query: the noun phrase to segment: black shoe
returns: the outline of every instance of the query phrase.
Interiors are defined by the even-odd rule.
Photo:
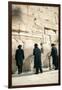
[[[41,73],[43,73],[42,69],[40,72]]]
[[[23,72],[18,72],[18,74],[21,74]]]
[[[43,73],[43,71],[39,72],[42,73]]]
[[[55,70],[58,70],[58,68],[55,68]]]
[[[34,73],[37,74],[38,74],[38,72]]]
[[[17,73],[20,74],[20,72]]]

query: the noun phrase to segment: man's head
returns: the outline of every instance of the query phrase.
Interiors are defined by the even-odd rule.
[[[34,45],[35,48],[39,46],[38,45],[36,42]]]
[[[18,45],[19,50],[22,46],[23,45]]]
[[[52,42],[51,47],[55,47],[55,44],[53,43]]]

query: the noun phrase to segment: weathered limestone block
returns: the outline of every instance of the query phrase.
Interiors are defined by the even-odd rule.
[[[24,51],[25,57],[23,67],[23,71],[30,71],[31,69],[31,62],[33,58],[33,41],[31,40],[26,40],[24,44]]]
[[[51,49],[50,45],[44,44],[43,45],[43,50],[44,50],[43,54],[41,54],[42,66],[45,67],[49,67],[49,58],[48,58],[50,54],[51,50]]]
[[[23,71],[26,71],[24,72],[29,71],[33,71],[34,63],[34,59],[33,55],[32,55],[28,57],[25,61],[23,65]]]
[[[12,73],[14,73],[16,71],[17,67],[16,67],[15,54],[17,46],[17,43],[15,39],[12,39]]]

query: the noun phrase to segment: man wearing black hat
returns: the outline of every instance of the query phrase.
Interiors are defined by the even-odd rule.
[[[51,45],[52,49],[51,50],[51,54],[53,61],[53,65],[55,66],[55,70],[58,69],[58,60],[57,56],[58,58],[57,53],[57,48],[56,48],[54,43],[52,44]]]
[[[16,51],[15,57],[17,68],[18,66],[18,74],[22,73],[22,69],[24,57],[24,52],[22,48],[21,50],[22,45],[18,45],[18,49]]]
[[[34,74],[38,74],[40,69],[41,74],[42,72],[41,58],[41,51],[38,47],[38,44],[35,44],[34,47],[33,51],[34,59],[34,68],[36,68],[36,73]]]

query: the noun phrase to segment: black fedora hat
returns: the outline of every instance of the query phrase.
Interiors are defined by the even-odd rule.
[[[52,42],[51,46],[55,46],[54,42],[53,44]]]
[[[18,45],[18,48],[21,48],[22,46],[23,45]]]

